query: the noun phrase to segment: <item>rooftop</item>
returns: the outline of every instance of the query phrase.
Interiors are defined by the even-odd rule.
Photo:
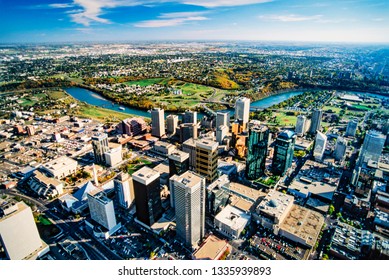
[[[175,150],[168,156],[170,160],[171,159],[177,161],[182,162],[187,159],[189,159],[189,154],[180,150],[177,149]]]
[[[230,205],[227,205],[223,210],[216,215],[215,220],[217,220],[231,228],[231,229],[238,230],[244,227],[250,220],[250,215],[245,212],[234,207]]]
[[[324,218],[321,214],[298,205],[293,205],[290,211],[287,216],[280,225],[280,229],[287,231],[305,241],[305,243],[312,247],[313,247],[321,230],[322,226],[324,222]]]
[[[342,172],[341,170],[338,170],[333,167],[329,167],[324,164],[309,160],[307,160],[291,184],[290,183],[289,189],[299,191],[305,193],[310,193],[323,198],[327,200],[331,200],[336,189],[339,184],[340,179]]]
[[[267,194],[263,192],[246,186],[238,183],[232,182],[231,183],[229,187],[229,190],[235,194],[248,200],[252,202],[254,202],[258,200],[258,198],[263,197],[265,197]]]
[[[200,148],[208,150],[212,150],[213,151],[217,149],[218,147],[218,143],[214,141],[206,139],[201,139],[196,141],[196,148]]]
[[[33,173],[33,176],[41,182],[48,186],[52,185],[53,186],[57,186],[63,183],[53,178],[49,177],[48,177],[39,171],[37,170],[36,169]]]
[[[289,139],[293,139],[291,138],[295,137],[295,133],[293,131],[289,130],[285,130],[281,132],[278,136],[278,138]]]
[[[147,184],[159,178],[160,174],[159,172],[150,168],[145,166],[145,167],[142,168],[134,173],[133,174],[132,176],[133,180],[137,181],[143,184]]]
[[[44,167],[49,170],[57,170],[63,167],[76,164],[78,163],[74,160],[66,156],[62,156],[60,157],[55,159],[44,164]]]
[[[176,175],[174,179],[176,181],[184,185],[189,188],[194,187],[201,183],[204,179],[204,178],[199,175],[198,174],[191,171],[186,171],[186,172],[179,176]]]
[[[286,194],[273,190],[271,190],[267,195],[263,201],[262,200],[258,207],[260,211],[265,213],[271,216],[277,217],[279,220],[286,210],[294,201],[294,197],[290,195]]]
[[[200,260],[214,260],[216,259],[223,253],[228,249],[228,242],[224,240],[220,240],[220,239],[213,235],[210,235],[193,254],[194,258]]]

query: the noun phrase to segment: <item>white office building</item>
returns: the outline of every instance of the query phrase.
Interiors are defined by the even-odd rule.
[[[316,135],[315,142],[315,143],[313,155],[316,161],[321,161],[323,158],[326,147],[327,141],[327,136],[319,131],[318,130]]]
[[[222,125],[218,127],[217,126],[216,135],[216,141],[220,144],[222,144],[223,140],[227,135],[228,131],[229,130],[227,126],[223,125]]]
[[[106,165],[110,166],[108,167],[113,167],[117,165],[122,162],[122,147],[121,145],[117,147],[112,149],[107,152],[104,153]]]
[[[167,134],[172,135],[176,134],[176,132],[178,125],[178,116],[176,115],[170,115],[166,117],[167,125]]]
[[[306,120],[307,120],[306,116],[302,115],[299,115],[297,118],[295,131],[298,136],[303,136],[306,130]]]
[[[7,259],[12,260],[23,260],[34,259],[46,253],[50,250],[48,246],[41,239],[30,207],[23,202],[8,201],[8,202],[0,200],[1,204],[0,209],[0,246],[4,249]]]
[[[109,231],[115,228],[117,224],[115,214],[114,208],[113,201],[106,196],[105,192],[100,190],[96,190],[87,194],[88,198],[88,202],[91,218],[100,225]]]
[[[343,161],[344,158],[346,153],[347,148],[347,144],[346,140],[342,137],[339,136],[337,139],[337,140],[334,152],[334,158],[338,161]]]
[[[248,123],[249,122],[250,106],[250,99],[249,99],[245,97],[242,97],[237,99],[235,107],[235,119],[239,120],[243,122],[243,125]]]
[[[152,132],[151,133],[151,134],[156,137],[161,137],[165,135],[165,127],[164,110],[159,108],[156,108],[151,110]]]
[[[125,209],[128,209],[131,205],[134,200],[134,193],[133,182],[132,180],[128,174],[123,172],[119,174],[118,174],[114,180],[114,184],[117,200],[119,206]]]
[[[192,171],[188,171],[179,176],[175,175],[170,179],[170,186],[173,190],[176,220],[176,228],[177,236],[183,240],[188,246],[197,247],[198,242],[202,239],[204,235],[205,213],[205,179]]]

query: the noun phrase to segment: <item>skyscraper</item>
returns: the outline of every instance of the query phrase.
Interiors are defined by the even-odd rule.
[[[130,179],[128,174],[123,172],[118,174],[114,180],[114,184],[117,202],[120,207],[127,209],[129,208],[134,199],[134,194],[133,181]]]
[[[196,142],[196,172],[200,175],[206,178],[207,184],[212,182],[218,177],[217,171],[218,149],[218,143],[210,140],[202,139]]]
[[[217,112],[216,119],[216,127],[218,127],[222,125],[229,127],[230,123],[229,117],[229,113],[227,112]]]
[[[217,127],[216,132],[216,141],[220,144],[222,144],[223,140],[227,135],[228,131],[228,127],[224,125],[220,125],[222,126]]]
[[[249,133],[248,148],[246,164],[246,175],[248,179],[252,180],[257,179],[264,174],[267,151],[268,146],[269,134],[269,130],[266,126],[262,125],[257,121],[251,121],[249,124]]]
[[[180,143],[184,143],[186,141],[191,138],[196,139],[197,139],[198,129],[197,124],[190,123],[180,124]]]
[[[249,120],[250,108],[250,99],[243,97],[237,99],[235,107],[235,119],[239,120],[243,122],[243,125],[245,128]]]
[[[356,135],[356,131],[358,126],[358,121],[356,120],[350,120],[348,123],[346,130],[345,137],[350,136],[354,137]]]
[[[172,135],[176,134],[176,130],[178,125],[178,116],[176,115],[170,115],[166,117],[167,123],[167,133],[171,135]]]
[[[183,123],[186,123],[197,124],[197,112],[195,111],[186,110],[183,117]]]
[[[0,244],[4,249],[7,259],[12,260],[35,259],[36,257],[49,251],[48,247],[41,239],[30,207],[23,202],[9,201],[2,201],[0,198]]]
[[[189,154],[185,152],[178,150],[176,150],[168,156],[169,160],[169,177],[170,177],[174,175],[180,175],[189,170]]]
[[[205,179],[192,171],[188,171],[179,176],[175,174],[170,180],[170,186],[174,191],[174,201],[176,220],[176,228],[177,236],[183,240],[188,246],[196,247],[198,242],[204,237],[205,213]]]
[[[148,167],[144,167],[132,174],[135,196],[136,214],[139,221],[149,226],[153,225],[157,221],[161,218],[163,213],[160,194],[160,173]]]
[[[339,136],[337,139],[337,140],[334,152],[334,157],[337,161],[341,161],[344,159],[346,152],[347,147],[347,143],[344,138]]]
[[[321,161],[323,158],[326,147],[327,141],[327,136],[319,131],[317,131],[314,148],[313,155],[316,161]]]
[[[105,152],[109,152],[108,139],[108,135],[105,133],[99,133],[92,136],[92,145],[94,153],[95,161],[95,162],[100,164],[104,164],[106,163],[105,158]]]
[[[320,130],[322,117],[323,111],[320,109],[315,109],[312,114],[311,125],[309,131],[310,134],[315,134],[316,132],[316,131]]]
[[[114,208],[113,201],[106,196],[105,192],[98,189],[87,194],[88,200],[88,204],[90,212],[91,218],[100,225],[109,231],[115,228],[117,225]]]
[[[272,172],[277,175],[285,175],[286,171],[289,169],[292,164],[294,153],[294,148],[296,136],[293,132],[289,130],[285,130],[279,134],[277,138],[275,143],[274,154],[272,164]]]
[[[159,108],[155,108],[151,110],[152,131],[152,133],[151,134],[156,137],[162,137],[164,134],[165,136],[165,125],[164,114],[164,110]]]
[[[386,137],[382,134],[376,131],[372,130],[371,129],[366,135],[362,146],[361,149],[359,157],[358,164],[360,166],[364,163],[368,163],[369,159],[370,160],[378,162],[381,155],[385,143]]]
[[[298,136],[303,136],[305,132],[306,122],[306,116],[302,115],[298,115],[296,123],[296,126],[295,131]]]

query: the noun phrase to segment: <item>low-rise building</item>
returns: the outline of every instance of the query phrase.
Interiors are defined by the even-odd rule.
[[[66,156],[62,156],[58,158],[48,162],[43,165],[42,166],[42,170],[47,173],[51,176],[57,179],[61,179],[76,172],[77,166],[77,161],[74,160]]]
[[[218,260],[225,259],[231,251],[231,247],[226,240],[222,240],[213,235],[209,235],[203,242],[200,246],[193,254],[193,259],[198,260]]]
[[[33,171],[33,175],[29,178],[28,183],[30,187],[37,195],[42,196],[48,198],[52,198],[59,195],[63,194],[63,183],[54,178],[50,178],[45,175],[41,172],[37,170]]]
[[[240,235],[250,220],[250,215],[247,213],[234,207],[227,205],[220,213],[215,216],[215,222],[214,220],[215,227],[220,233],[232,239],[237,239]]]

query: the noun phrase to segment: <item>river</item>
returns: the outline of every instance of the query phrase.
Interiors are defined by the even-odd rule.
[[[73,97],[80,101],[88,103],[88,104],[105,108],[120,112],[126,113],[143,117],[147,117],[150,118],[150,113],[144,110],[133,108],[128,107],[114,103],[106,99],[100,95],[87,89],[76,87],[69,88],[64,88],[65,91]],[[273,105],[284,101],[292,97],[304,93],[301,91],[291,91],[274,95],[273,95],[251,103],[251,110],[262,109],[267,108]],[[198,112],[198,118],[203,118],[204,114]],[[232,109],[227,110],[232,114],[235,111]],[[125,108],[123,110],[119,108]]]

